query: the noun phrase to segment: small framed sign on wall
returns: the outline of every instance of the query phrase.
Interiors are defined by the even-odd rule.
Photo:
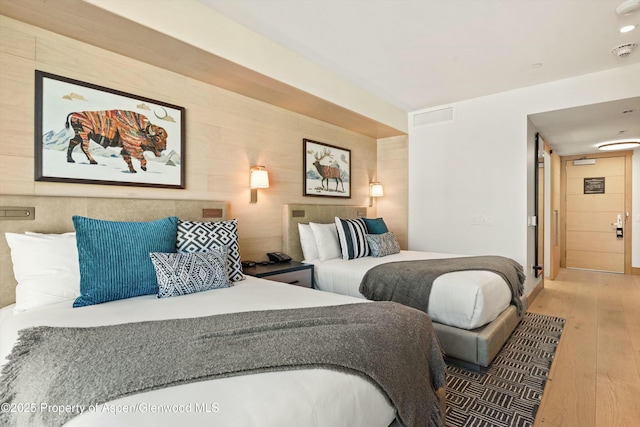
[[[584,178],[584,194],[605,194],[605,177],[596,177],[594,178]]]

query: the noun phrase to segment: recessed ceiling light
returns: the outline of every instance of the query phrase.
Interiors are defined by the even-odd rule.
[[[621,33],[627,33],[633,31],[635,28],[636,30],[636,25],[627,25],[622,27],[621,27],[619,31]]]
[[[535,68],[539,68],[542,67],[543,64],[541,63],[535,63],[530,66],[535,69]]]
[[[640,147],[640,141],[632,140],[624,140],[622,141],[610,141],[600,144],[597,146],[599,150],[603,151],[626,150],[635,148]]]

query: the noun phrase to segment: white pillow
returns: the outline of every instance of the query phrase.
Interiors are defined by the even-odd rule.
[[[315,260],[319,258],[319,253],[315,238],[312,230],[310,224],[305,224],[299,223],[298,227],[300,238],[301,248],[303,253],[304,259],[307,262]]]
[[[65,301],[72,303],[80,294],[80,275],[75,233],[67,233],[58,235],[30,233],[26,234],[4,233],[11,251],[14,275],[18,283],[16,290],[16,304],[13,312],[20,312],[43,306]]]
[[[322,224],[310,222],[309,224],[313,233],[317,247],[320,261],[324,261],[342,257],[341,249],[339,244],[338,235],[335,223],[326,224]]]

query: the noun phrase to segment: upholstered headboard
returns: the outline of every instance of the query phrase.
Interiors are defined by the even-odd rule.
[[[122,221],[150,221],[169,216],[175,216],[183,220],[202,221],[220,221],[228,218],[228,203],[224,202],[204,200],[188,200],[128,199],[48,196],[22,196],[0,195],[0,308],[15,302],[15,281],[9,248],[4,236],[5,232],[20,233],[27,231],[46,233],[58,233],[74,231],[72,216],[77,215],[98,219]],[[26,212],[30,213],[25,217]]]
[[[325,205],[303,204],[288,204],[283,206],[283,251],[297,261],[304,260],[300,243],[300,238],[298,228],[298,223],[307,223],[311,222],[320,223],[334,223],[335,217],[346,218],[350,218],[365,217],[367,213],[367,208],[363,206]]]

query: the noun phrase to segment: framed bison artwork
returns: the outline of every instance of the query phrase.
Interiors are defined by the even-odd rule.
[[[167,103],[35,70],[35,181],[42,181],[173,188],[184,188],[185,170],[183,161],[185,149],[184,108]]]
[[[332,197],[351,198],[351,185],[350,181],[351,169],[351,152],[350,150],[307,139],[303,139],[303,152],[304,174],[303,183],[304,187],[303,192],[303,196],[321,196]]]

